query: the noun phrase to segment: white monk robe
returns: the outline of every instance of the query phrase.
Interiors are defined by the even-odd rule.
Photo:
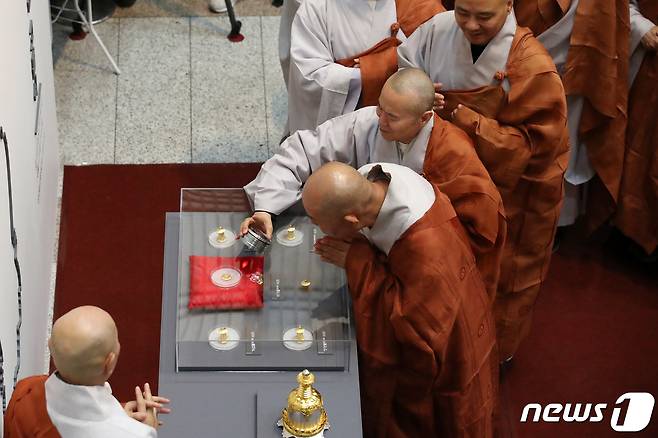
[[[359,168],[358,172],[372,182],[385,178],[389,183],[385,199],[382,205],[376,220],[371,228],[362,228],[361,232],[368,240],[372,244],[388,256],[393,246],[406,230],[424,216],[434,203],[436,196],[432,184],[407,167],[388,163],[370,163]],[[381,175],[380,168],[387,175]],[[373,170],[374,166],[380,167]]]
[[[358,68],[344,67],[334,61],[354,56],[372,47],[382,40],[391,36],[391,27],[397,20],[395,0],[305,0],[299,8],[292,24],[289,79],[288,84],[288,126],[290,133],[303,129],[314,129],[326,120],[354,111],[358,103],[361,92],[361,76]],[[405,41],[404,32],[397,32],[398,40]]]
[[[406,166],[418,173],[422,173],[428,143],[434,122],[434,118],[429,120],[414,139],[408,144],[387,140],[383,138],[379,130],[379,121],[375,107],[366,107],[353,112],[330,120],[320,125],[314,130],[297,131],[282,144],[279,152],[264,163],[257,177],[244,188],[254,210],[265,211],[277,215],[301,199],[301,187],[310,175],[325,163],[331,161],[340,161],[356,168],[372,162],[389,162]]]
[[[302,0],[284,0],[281,9],[281,14],[279,30],[279,38],[278,47],[280,63],[284,80],[287,88],[288,87],[291,43],[291,30],[293,20],[300,5]]]
[[[157,433],[155,429],[131,418],[127,415],[120,404],[112,394],[111,389],[108,383],[103,386],[85,386],[71,385],[62,381],[54,372],[45,382],[46,404],[49,417],[62,438],[157,438]]]
[[[631,55],[629,70],[629,89],[630,89],[640,68],[646,54],[646,50],[641,43],[642,37],[656,25],[653,22],[642,15],[638,6],[637,0],[630,0],[629,9],[630,7],[630,23],[631,27],[630,50],[629,52]]]

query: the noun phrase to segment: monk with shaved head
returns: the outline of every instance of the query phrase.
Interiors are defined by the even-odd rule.
[[[74,385],[103,385],[113,372],[118,360],[120,349],[116,325],[108,313],[99,308],[91,306],[84,306],[72,310],[60,318],[54,323],[49,344],[51,356],[61,378]]]
[[[427,74],[418,69],[404,69],[392,75],[386,82],[379,97],[377,106],[370,106],[327,121],[314,130],[298,131],[282,143],[280,151],[265,163],[258,175],[245,189],[255,213],[242,223],[241,234],[245,233],[251,225],[272,236],[272,217],[281,213],[300,199],[302,186],[311,175],[325,163],[336,160],[356,168],[372,162],[387,162],[406,166],[429,179],[449,198],[466,231],[489,294],[492,298],[496,288],[501,255],[506,233],[506,223],[500,195],[477,155],[472,142],[464,132],[435,115],[432,110],[435,97],[434,87]]]
[[[108,381],[116,366],[120,351],[117,327],[111,316],[102,309],[92,306],[83,306],[74,309],[62,316],[54,323],[48,345],[56,371],[50,377],[36,376],[25,379],[19,382],[13,395],[6,417],[7,429],[6,434],[7,438],[31,436],[50,438],[74,438],[156,437],[158,424],[157,412],[170,412],[164,405],[170,400],[152,395],[148,382],[143,388],[135,387],[135,399],[122,407],[112,395]]]
[[[508,219],[508,236],[500,272],[500,280],[494,306],[497,321],[499,349],[503,360],[509,361],[530,330],[534,305],[549,267],[555,233],[563,201],[563,180],[569,156],[566,97],[562,82],[550,55],[529,29],[519,26],[514,13],[512,0],[454,0],[454,9],[437,15],[419,27],[411,37],[397,48],[400,68],[421,68],[431,77],[446,104],[436,112],[470,135],[478,155],[501,194]]]
[[[492,436],[492,417],[497,398],[497,357],[494,351],[495,327],[487,294],[476,266],[465,231],[448,199],[438,188],[407,167],[386,163],[369,164],[357,170],[343,163],[331,162],[319,168],[307,180],[303,190],[303,204],[309,216],[328,236],[318,241],[315,249],[325,261],[345,268],[356,321],[364,434],[365,438],[404,437],[462,437],[485,438]]]

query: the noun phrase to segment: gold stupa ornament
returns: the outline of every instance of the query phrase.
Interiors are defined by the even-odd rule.
[[[220,344],[225,344],[227,343],[229,339],[229,335],[228,330],[226,327],[223,327],[219,329],[219,340]]]
[[[283,427],[283,437],[305,438],[307,437],[320,438],[324,436],[324,430],[328,429],[329,425],[326,412],[323,405],[322,395],[312,386],[315,379],[314,375],[307,370],[305,370],[298,374],[297,379],[299,386],[291,391],[288,397],[287,406],[282,412],[282,416],[278,424]]]
[[[220,227],[217,228],[216,232],[217,236],[216,238],[217,242],[222,243],[226,241],[226,232],[224,228],[220,226]]]

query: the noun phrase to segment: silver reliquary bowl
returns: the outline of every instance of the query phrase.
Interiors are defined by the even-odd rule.
[[[264,252],[267,247],[271,244],[271,241],[264,233],[257,229],[253,228],[249,228],[247,234],[244,235],[243,240],[244,245],[252,251],[260,254]]]

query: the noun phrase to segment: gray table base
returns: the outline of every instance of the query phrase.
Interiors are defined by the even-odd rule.
[[[281,430],[275,425],[285,405],[288,392],[296,385],[295,381],[298,371],[256,372],[176,371],[176,305],[178,274],[178,246],[179,218],[178,213],[167,213],[166,222],[159,379],[159,393],[171,399],[172,414],[164,417],[165,425],[159,429],[159,438],[224,438],[281,438]],[[332,429],[325,433],[326,438],[362,438],[356,346],[353,342],[349,356],[349,369],[345,371],[316,371],[316,388],[322,393]]]

